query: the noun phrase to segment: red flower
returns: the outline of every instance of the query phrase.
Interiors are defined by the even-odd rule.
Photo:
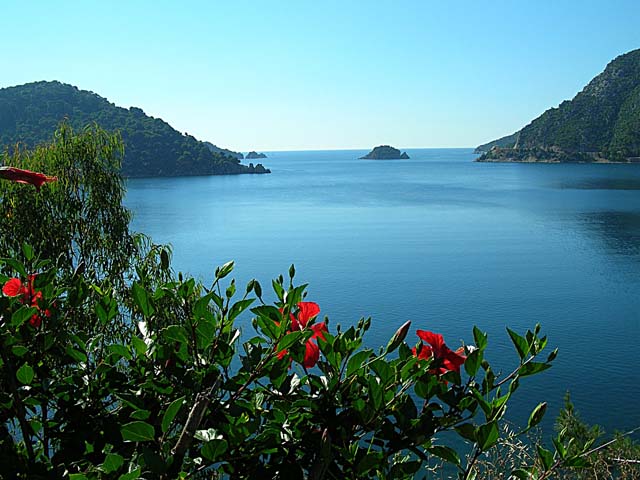
[[[13,167],[2,166],[0,169],[0,178],[2,178],[19,183],[34,185],[38,192],[40,188],[44,183],[49,182],[57,181],[57,177],[48,176],[42,173],[34,172]]]
[[[417,334],[421,340],[428,344],[421,343],[418,349],[413,348],[413,353],[418,359],[425,360],[433,359],[435,362],[435,368],[429,371],[432,373],[441,375],[451,371],[459,372],[466,359],[463,346],[453,352],[444,342],[443,336],[429,331],[417,330]]]
[[[48,308],[42,312],[39,305],[39,301],[43,298],[41,291],[35,291],[34,284],[36,276],[35,274],[28,275],[28,281],[23,284],[19,278],[12,278],[6,282],[1,291],[7,296],[12,297],[21,296],[20,302],[38,308],[39,313],[33,314],[29,322],[35,329],[40,327],[42,320],[42,316],[49,317],[52,315]]]
[[[324,333],[328,331],[325,321],[320,323],[311,325],[312,336],[308,339],[305,345],[305,353],[303,363],[304,368],[311,368],[316,365],[319,358],[320,351],[318,345],[314,339],[319,338],[325,340]],[[290,313],[291,323],[291,327],[290,332],[298,331],[302,331],[307,328],[308,323],[315,318],[316,318],[320,311],[319,306],[313,302],[299,302],[297,306],[299,309],[296,316]],[[278,353],[278,358],[281,359],[287,355],[287,350],[283,350]]]

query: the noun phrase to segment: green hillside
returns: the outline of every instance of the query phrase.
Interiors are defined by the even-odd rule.
[[[128,177],[263,173],[269,172],[260,165],[253,167],[242,165],[237,154],[200,141],[189,135],[180,133],[163,120],[146,115],[141,109],[134,107],[128,109],[119,107],[97,94],[55,81],[51,82],[42,81],[18,86],[0,89],[0,147],[5,148],[20,143],[30,146],[50,141],[57,126],[65,119],[77,130],[95,122],[108,131],[120,131],[125,145],[125,155],[121,172]]]
[[[491,150],[495,146],[503,148],[510,148],[514,146],[516,142],[517,138],[518,132],[515,133],[484,144],[480,145],[475,149],[474,153],[485,153]]]
[[[479,161],[591,161],[628,162],[640,160],[640,93],[640,48],[617,57],[579,93],[570,101],[564,101],[556,108],[551,108],[514,135],[477,148],[487,152]],[[501,140],[512,140],[500,144]]]

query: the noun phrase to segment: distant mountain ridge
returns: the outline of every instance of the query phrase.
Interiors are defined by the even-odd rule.
[[[215,153],[220,153],[224,155],[232,157],[240,160],[244,159],[244,155],[242,153],[238,152],[231,151],[231,150],[219,147],[208,141],[202,141],[209,149],[211,151]]]
[[[495,146],[503,148],[512,148],[515,144],[519,132],[506,136],[479,146],[475,149],[474,153],[485,153],[491,150]]]
[[[123,108],[92,92],[81,90],[74,86],[55,81],[42,81],[0,89],[0,150],[19,143],[30,147],[50,141],[55,130],[61,121],[66,119],[76,130],[94,122],[104,129],[121,133],[125,146],[125,154],[122,166],[122,174],[129,177],[138,177],[266,173],[270,172],[259,164],[254,167],[240,164],[241,154],[217,147],[209,142],[202,142],[187,134],[180,133],[163,120],[146,115],[139,107]]]
[[[477,152],[485,152],[477,161],[549,162],[640,162],[640,48],[617,57],[607,65],[604,71],[589,82],[587,86],[571,100],[562,102],[557,108],[551,108],[522,129],[511,135],[477,147]]]

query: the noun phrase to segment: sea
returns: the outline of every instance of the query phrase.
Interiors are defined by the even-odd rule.
[[[216,266],[233,259],[239,291],[253,277],[268,291],[272,280],[295,264],[297,284],[308,283],[308,300],[318,302],[332,329],[353,325],[362,317],[372,317],[372,326],[364,342],[373,349],[385,345],[398,327],[409,319],[413,323],[407,342],[417,343],[416,328],[442,333],[451,349],[472,341],[473,325],[490,334],[486,356],[495,370],[506,375],[516,366],[517,357],[505,327],[522,333],[539,323],[551,349],[558,348],[558,355],[551,370],[522,380],[506,412],[510,421],[522,426],[538,402],[549,402],[543,430],[549,435],[567,392],[583,420],[602,425],[607,433],[629,430],[640,425],[640,165],[594,164],[510,164],[478,163],[472,149],[408,149],[409,160],[360,160],[367,150],[268,152],[264,164],[273,171],[268,175],[252,175],[133,179],[127,181],[126,205],[134,212],[133,229],[150,235],[156,243],[172,244],[174,268],[210,284]],[[239,320],[244,333],[251,331],[250,313]]]

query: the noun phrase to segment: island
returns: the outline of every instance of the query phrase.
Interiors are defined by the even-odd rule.
[[[81,130],[87,126],[95,123],[107,131],[120,133],[124,144],[124,152],[121,165],[121,174],[126,177],[162,177],[204,175],[259,174],[270,173],[263,165],[242,165],[242,154],[219,147],[210,142],[204,142],[187,133],[179,132],[162,119],[149,116],[139,107],[121,108],[95,93],[56,81],[39,81],[0,89],[0,152],[17,144],[30,147],[49,143],[60,123],[64,121],[76,130]]]
[[[263,153],[258,153],[254,151],[252,151],[248,153],[245,158],[248,159],[263,159],[268,157]]]
[[[255,167],[253,163],[249,163],[248,170],[252,173],[260,174],[271,173],[270,169],[266,168],[260,163],[256,163]]]
[[[388,145],[382,145],[376,147],[366,155],[359,158],[362,159],[391,160],[394,159],[410,159],[406,152],[402,152],[395,148]]]
[[[640,163],[640,48],[619,56],[611,61],[602,72],[594,78],[571,100],[564,101],[557,107],[548,110],[516,133],[476,147],[476,153],[483,153],[476,161],[483,162],[556,163]]]

